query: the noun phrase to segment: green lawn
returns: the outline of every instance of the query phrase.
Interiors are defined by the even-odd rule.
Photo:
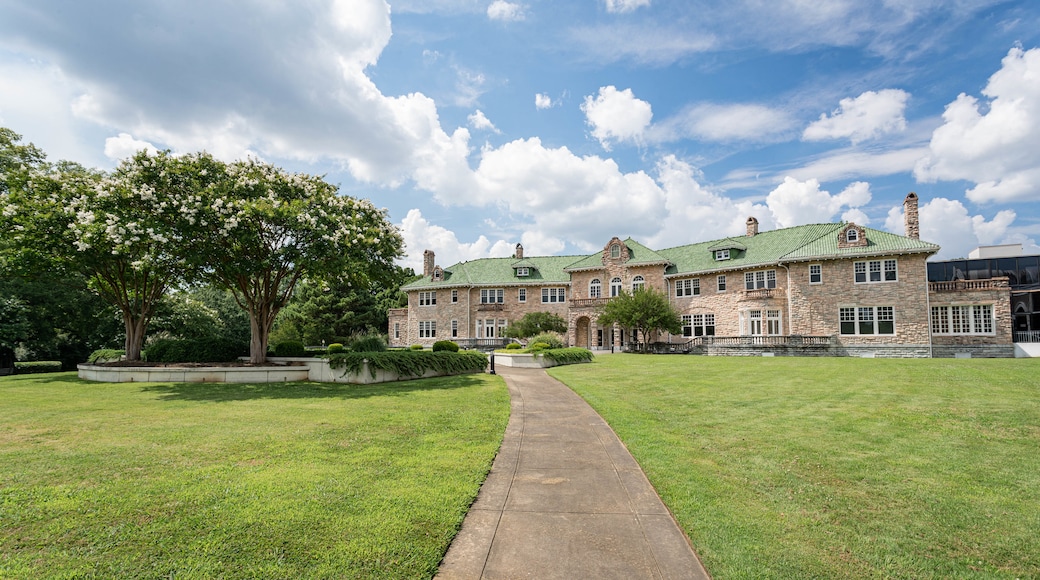
[[[625,442],[689,536],[714,578],[1040,578],[1040,360],[891,360],[613,355],[598,357],[594,364],[557,367],[548,371],[572,387],[597,409]]]
[[[509,411],[508,394],[500,378],[482,374],[369,386],[296,383],[267,385],[86,383],[68,374],[0,377],[0,578],[420,578],[432,576],[484,478],[501,441]]]

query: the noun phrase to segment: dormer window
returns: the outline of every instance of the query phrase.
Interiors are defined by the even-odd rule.
[[[715,251],[715,260],[719,261],[730,260],[730,249],[719,249]]]
[[[620,245],[616,244],[612,244],[610,248],[610,255],[612,259],[620,258],[621,252]]]
[[[849,243],[856,243],[859,239],[859,234],[858,230],[854,228],[851,228],[846,231],[846,241]]]
[[[516,270],[516,276],[519,277],[526,277],[530,275],[530,271],[528,267],[518,267]]]
[[[434,281],[439,281],[443,279],[443,269],[439,267],[437,267],[434,271],[432,277]]]

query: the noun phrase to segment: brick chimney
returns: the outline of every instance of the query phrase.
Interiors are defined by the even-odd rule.
[[[915,239],[919,239],[918,197],[914,192],[910,192],[906,197],[904,201],[904,214],[905,236]]]
[[[747,237],[752,237],[758,234],[758,228],[759,224],[758,220],[754,217],[749,217],[746,222],[746,226],[747,228],[746,233]]]
[[[428,249],[424,251],[423,264],[423,276],[432,278],[435,268],[435,253],[431,250]]]
[[[523,259],[524,255],[523,251],[524,251],[523,247],[521,243],[518,243],[515,248],[514,258],[519,259]]]

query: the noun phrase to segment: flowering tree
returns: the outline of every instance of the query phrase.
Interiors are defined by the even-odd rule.
[[[167,152],[152,155],[142,152],[122,163],[113,174],[108,175],[67,163],[26,169],[19,178],[7,180],[18,185],[8,189],[0,209],[13,234],[12,244],[26,261],[54,264],[84,274],[92,289],[121,312],[126,332],[125,348],[127,360],[139,360],[146,330],[157,303],[171,285],[185,279],[191,272],[182,252],[182,241],[191,235],[202,198],[198,193],[210,186],[206,169],[220,164],[207,155],[174,157]]]
[[[251,160],[228,164],[220,182],[208,189],[196,219],[202,227],[190,245],[190,257],[206,278],[231,290],[238,302],[249,314],[251,327],[250,360],[257,363],[265,361],[269,334],[276,316],[289,301],[298,283],[305,278],[316,284],[328,279],[364,281],[379,277],[393,268],[393,260],[401,255],[403,242],[397,229],[388,221],[386,209],[376,209],[369,201],[338,195],[336,187],[315,176],[287,172],[269,164]]]
[[[625,328],[638,329],[642,335],[642,350],[646,352],[651,334],[660,331],[665,331],[675,334],[682,332],[682,322],[679,314],[664,293],[649,287],[637,289],[631,294],[623,290],[603,306],[597,321],[602,327],[616,323]]]

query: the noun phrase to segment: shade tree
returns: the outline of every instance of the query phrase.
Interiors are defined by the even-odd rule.
[[[624,328],[637,329],[642,336],[642,349],[646,350],[650,337],[653,333],[664,331],[676,334],[682,332],[682,322],[679,314],[664,293],[649,287],[638,288],[632,293],[622,290],[619,295],[610,299],[602,308],[598,317],[598,323],[602,326],[617,324]]]

